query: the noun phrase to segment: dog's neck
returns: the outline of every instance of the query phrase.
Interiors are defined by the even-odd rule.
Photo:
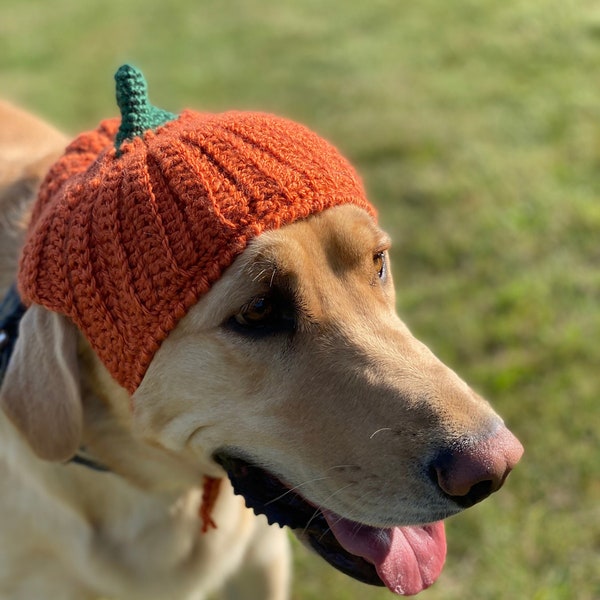
[[[98,471],[114,473],[120,475],[133,484],[146,490],[185,492],[206,481],[205,476],[192,462],[186,462],[163,449],[136,439],[132,434],[131,399],[127,391],[115,382],[93,352],[85,339],[81,336],[79,346],[79,363],[81,371],[81,397],[84,410],[84,433],[80,450],[69,462]],[[18,335],[19,323],[26,310],[21,301],[14,284],[0,303],[0,385],[10,359]],[[114,448],[119,448],[118,455]]]
[[[82,395],[84,422],[82,445],[86,450],[86,456],[137,486],[149,491],[185,491],[201,484],[205,475],[194,463],[172,453],[166,449],[137,438],[133,433],[133,418],[131,406],[131,398],[127,391],[116,383],[82,337],[79,346],[79,361],[81,372]]]

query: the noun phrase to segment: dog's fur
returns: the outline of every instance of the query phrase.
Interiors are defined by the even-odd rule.
[[[232,598],[274,600],[287,598],[289,559],[286,532],[253,515],[224,479],[212,516],[218,528],[202,534],[198,515],[203,476],[224,477],[212,455],[221,448],[239,449],[301,489],[306,498],[352,520],[378,526],[434,521],[460,510],[436,494],[421,468],[441,449],[461,439],[485,439],[501,422],[489,406],[413,337],[395,313],[394,289],[388,265],[380,263],[390,241],[366,213],[353,206],[342,206],[258,237],[176,327],[159,349],[133,399],[114,381],[69,320],[35,305],[27,311],[2,390],[2,404],[8,419],[0,413],[0,598],[15,600],[78,600],[102,596],[129,599],[200,599],[223,585]],[[0,290],[3,294],[13,281],[28,210],[39,178],[67,141],[62,134],[9,105],[0,104],[0,226]],[[293,341],[283,334],[254,338],[238,328],[251,299],[279,289],[283,298],[293,298],[299,324]],[[55,461],[81,447],[112,472],[100,473],[75,465]]]

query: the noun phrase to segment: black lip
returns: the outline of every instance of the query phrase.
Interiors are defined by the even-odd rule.
[[[384,585],[378,575],[374,566],[362,558],[348,553],[339,543],[331,531],[328,524],[320,510],[308,502],[300,495],[286,486],[276,477],[267,471],[241,458],[225,453],[217,453],[214,458],[226,471],[236,494],[243,496],[247,507],[252,509],[255,513],[265,515],[269,523],[291,528],[302,540],[306,540],[315,551],[331,565],[345,574],[367,584],[379,586]]]

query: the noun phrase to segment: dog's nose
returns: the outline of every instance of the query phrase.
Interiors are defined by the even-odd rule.
[[[513,434],[502,425],[492,436],[476,443],[467,443],[456,445],[454,449],[441,452],[431,464],[430,471],[433,480],[445,494],[462,507],[467,508],[479,502],[500,488],[510,472],[520,459],[523,453],[523,447]]]

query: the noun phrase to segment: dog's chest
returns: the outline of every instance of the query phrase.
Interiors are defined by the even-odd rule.
[[[220,527],[203,535],[198,515],[201,499],[201,489],[192,490],[176,498],[144,493],[113,474],[97,474],[78,466],[47,465],[56,472],[50,477],[18,473],[0,468],[5,482],[10,484],[3,493],[0,504],[10,511],[11,519],[0,525],[0,591],[7,585],[3,573],[18,573],[24,556],[32,560],[43,548],[43,563],[53,562],[57,597],[69,597],[75,589],[83,589],[91,597],[100,596],[147,600],[170,598],[202,598],[226,572],[230,572],[238,561],[230,559],[224,562],[224,556],[236,557],[236,532],[240,532],[240,521],[244,515],[237,498],[228,497],[227,491],[214,513]],[[36,579],[30,575],[21,578],[17,585],[30,586],[31,590],[23,589],[24,597],[36,597]],[[242,534],[239,555],[244,544]]]

